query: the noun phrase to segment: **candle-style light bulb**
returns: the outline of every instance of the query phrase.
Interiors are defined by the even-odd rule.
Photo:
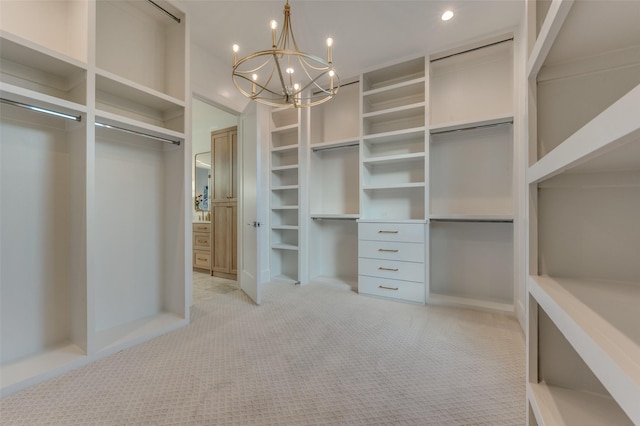
[[[237,53],[239,50],[239,46],[236,44],[235,43],[232,47],[233,51],[233,65],[235,66],[237,62]]]
[[[328,50],[328,61],[327,61],[329,64],[332,63],[332,54],[331,47],[332,49],[333,40],[330,36],[326,41]]]
[[[335,74],[335,73],[333,69],[329,71],[330,81],[330,90],[333,91],[334,86],[334,82],[333,78]]]
[[[272,32],[272,45],[274,49],[276,46],[276,37],[277,21],[273,20],[270,21],[270,25]]]
[[[254,73],[252,76],[252,81],[253,79],[252,86],[252,94],[255,94],[256,90],[256,82],[258,78],[258,75]]]

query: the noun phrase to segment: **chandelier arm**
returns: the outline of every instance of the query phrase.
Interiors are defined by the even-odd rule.
[[[318,71],[322,71],[327,70],[328,72],[331,68],[327,62],[316,56],[303,53],[300,57],[300,61],[302,62],[309,67],[313,69]],[[323,67],[314,66],[306,60],[308,58],[312,59],[319,63],[323,64]]]
[[[283,90],[287,87],[285,83],[284,78],[280,64],[275,52],[274,53],[273,55],[275,63],[282,86]],[[286,92],[283,94],[285,98],[285,102],[288,103],[289,99],[289,93]]]
[[[311,85],[315,85],[319,90],[325,93],[334,93],[332,89],[327,90],[317,83],[317,80],[332,70],[329,68],[322,68],[314,67],[305,60],[305,56],[300,56],[299,59],[301,67],[306,75],[310,81],[305,87],[305,89],[311,86]],[[305,64],[311,68],[317,71],[322,71],[322,73],[318,74],[314,79],[306,69]],[[333,78],[336,79],[339,85],[340,80],[336,73]],[[306,55],[316,60],[319,59],[310,55]]]

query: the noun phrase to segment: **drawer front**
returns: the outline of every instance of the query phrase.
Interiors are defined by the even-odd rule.
[[[193,232],[193,245],[194,249],[205,250],[209,251],[211,246],[210,244],[211,238],[209,233]]]
[[[425,284],[421,283],[384,279],[366,276],[359,276],[358,283],[358,292],[361,294],[366,294],[391,298],[420,303],[425,303]]]
[[[424,243],[426,229],[425,224],[418,223],[414,224],[404,223],[359,223],[359,240],[411,242]]]
[[[381,241],[365,241],[359,241],[358,250],[359,257],[392,260],[397,260],[411,262],[425,262],[425,245],[421,243],[391,242]]]
[[[405,262],[390,260],[371,259],[365,258],[359,258],[359,275],[364,275],[383,278],[419,282],[425,283],[425,263]]]
[[[195,232],[210,233],[211,229],[211,224],[209,223],[194,223],[192,224],[193,228],[193,232]]]
[[[206,269],[210,269],[211,259],[209,252],[197,251],[193,250],[193,267],[198,268]]]

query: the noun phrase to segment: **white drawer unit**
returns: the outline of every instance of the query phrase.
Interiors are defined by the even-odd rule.
[[[358,283],[359,292],[363,294],[392,298],[418,303],[424,303],[425,299],[425,287],[424,283],[386,279],[366,276],[360,276]]]
[[[358,293],[417,303],[425,303],[427,267],[425,246],[426,236],[426,227],[424,223],[381,222],[360,222],[358,230],[359,241],[358,246]]]
[[[389,241],[396,242],[410,242],[425,243],[425,225],[421,223],[408,223],[386,222],[363,222],[359,224],[359,240]]]

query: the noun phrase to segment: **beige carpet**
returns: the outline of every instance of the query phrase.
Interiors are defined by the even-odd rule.
[[[270,284],[263,289],[264,304],[256,308],[232,282],[213,282],[204,274],[196,275],[191,324],[182,329],[106,358],[0,401],[0,424],[5,425],[227,425],[521,425],[525,423],[525,363],[523,334],[515,320],[494,314],[438,307],[425,307],[375,299],[331,287]]]

